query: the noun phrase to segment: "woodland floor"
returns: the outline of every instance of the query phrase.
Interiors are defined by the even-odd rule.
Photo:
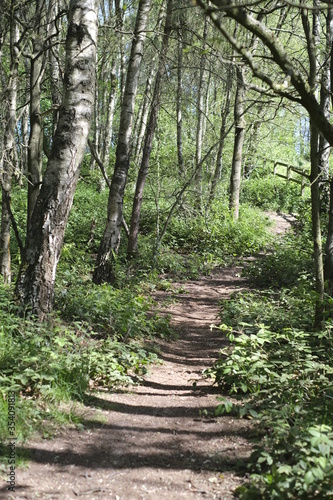
[[[85,416],[84,428],[59,431],[54,440],[34,439],[24,446],[30,451],[29,466],[16,471],[16,493],[8,494],[4,480],[0,486],[0,498],[25,499],[72,499],[80,497],[92,499],[174,499],[183,498],[232,499],[234,489],[244,481],[247,461],[252,449],[252,421],[226,416],[214,418],[214,411],[219,393],[210,380],[203,379],[202,370],[210,366],[226,342],[220,331],[210,329],[210,325],[218,322],[219,301],[238,289],[246,287],[246,281],[240,277],[241,266],[214,269],[211,275],[182,285],[186,292],[177,296],[177,300],[162,309],[172,316],[172,324],[179,337],[175,342],[158,341],[163,364],[152,367],[141,385],[122,392],[95,392],[89,401],[91,405]],[[270,213],[276,222],[273,230],[275,234],[283,233],[290,225],[288,217]],[[158,292],[156,299],[163,305],[172,292]]]

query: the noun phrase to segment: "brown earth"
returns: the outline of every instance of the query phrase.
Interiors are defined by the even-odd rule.
[[[241,267],[215,268],[210,276],[189,282],[184,287],[185,293],[177,295],[177,302],[162,309],[172,316],[172,324],[179,337],[176,342],[158,341],[163,364],[153,367],[140,386],[121,392],[94,392],[82,428],[62,430],[53,441],[38,439],[29,441],[25,447],[30,453],[29,468],[16,470],[16,492],[8,494],[4,480],[0,489],[0,498],[25,499],[72,499],[80,497],[91,499],[174,499],[183,498],[232,499],[234,489],[244,481],[247,460],[251,452],[251,421],[227,416],[215,418],[214,411],[219,393],[210,380],[202,378],[202,371],[210,366],[226,343],[221,331],[209,328],[212,323],[218,324],[219,301],[247,285],[240,275]],[[282,234],[291,224],[287,217],[267,214],[277,222],[273,233]],[[162,304],[169,292],[158,292],[156,299]]]

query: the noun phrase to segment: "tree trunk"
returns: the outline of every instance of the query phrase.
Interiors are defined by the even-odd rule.
[[[172,0],[168,0],[164,32],[158,70],[157,72],[153,95],[150,114],[145,139],[141,163],[138,175],[133,203],[127,253],[128,257],[133,257],[137,251],[137,243],[141,210],[143,194],[146,179],[148,172],[150,158],[159,110],[163,76],[165,71],[165,63],[168,47],[169,39],[171,31],[172,5]]]
[[[178,56],[177,79],[177,145],[178,167],[180,175],[184,174],[184,164],[182,142],[182,98],[183,76],[183,38],[182,29],[184,25],[184,19],[182,15],[183,14],[179,14],[179,21],[178,44]]]
[[[224,105],[221,110],[221,119],[222,119],[220,131],[219,145],[216,160],[216,164],[213,178],[212,180],[210,192],[207,206],[211,206],[215,196],[217,184],[221,177],[222,171],[222,156],[226,134],[226,129],[227,119],[229,115],[230,111],[230,101],[232,85],[232,79],[233,73],[231,64],[229,66],[225,92],[226,92]]]
[[[37,0],[36,4],[35,19],[35,35],[33,43],[33,52],[31,56],[30,81],[30,131],[28,147],[28,199],[27,228],[29,226],[33,210],[40,189],[42,173],[43,137],[43,127],[40,104],[41,100],[41,82],[43,77],[45,65],[44,62],[45,56],[44,56],[41,32],[41,26],[42,12],[44,4],[44,0]]]
[[[19,272],[16,288],[17,294],[22,304],[42,319],[52,310],[56,270],[63,242],[65,229],[72,204],[80,166],[86,148],[94,101],[97,32],[98,28],[98,0],[71,0],[70,4],[66,45],[66,63],[64,79],[65,85],[57,129],[52,144],[49,160],[40,191],[32,215],[27,237],[23,260]]]
[[[315,310],[314,327],[318,329],[322,327],[324,308],[324,277],[323,258],[321,228],[320,211],[319,173],[319,131],[314,119],[310,116],[310,148],[311,170],[310,178],[311,186],[311,200],[312,228],[314,255],[314,262],[317,298],[316,296]],[[317,49],[319,32],[318,19],[318,11],[312,11],[312,31],[310,24],[308,10],[302,10],[301,13],[304,33],[306,37],[309,62],[309,75],[308,82],[311,93],[315,97],[317,91],[318,77],[318,53]]]
[[[140,161],[146,129],[147,129],[148,116],[150,107],[148,102],[151,102],[151,93],[152,85],[156,71],[156,70],[153,66],[146,81],[146,85],[143,99],[140,112],[140,116],[138,120],[137,136],[135,146],[134,158],[136,163]],[[153,58],[153,63],[155,58]]]
[[[201,210],[202,200],[202,165],[201,161],[202,151],[203,136],[204,126],[204,107],[205,97],[204,93],[205,87],[205,66],[206,56],[204,52],[203,52],[201,56],[200,63],[200,68],[198,89],[197,100],[197,117],[196,140],[196,168],[197,172],[196,176],[198,195],[196,202],[198,210]],[[208,33],[208,17],[206,17],[205,20],[203,35],[202,50],[204,51],[205,47]]]
[[[48,15],[49,31],[48,36],[52,38],[52,46],[49,51],[50,79],[50,85],[52,104],[54,109],[53,113],[52,128],[52,136],[54,136],[59,117],[59,109],[61,101],[61,91],[62,85],[60,68],[59,63],[59,45],[55,43],[59,36],[55,20],[60,10],[58,0],[50,2]]]
[[[257,110],[257,119],[251,123],[251,127],[247,134],[248,138],[246,152],[244,160],[244,168],[243,177],[246,178],[250,177],[252,171],[255,167],[258,148],[259,138],[259,134],[264,117],[265,111],[265,103],[259,103]]]
[[[150,0],[140,0],[137,15],[134,36],[128,68],[125,91],[122,103],[115,167],[110,189],[109,194],[107,213],[107,222],[100,246],[93,278],[95,283],[109,282],[113,280],[113,265],[112,258],[113,254],[118,252],[120,241],[121,230],[123,217],[123,197],[129,168],[131,144],[133,120],[134,108],[136,98],[140,69],[143,53],[145,34],[150,6]]]
[[[123,32],[124,24],[124,17],[123,0],[115,0],[116,23],[119,36],[118,37],[119,50],[120,66],[120,102],[122,103],[123,98],[126,91],[126,74],[125,57],[124,36]],[[139,4],[139,12],[140,8],[141,1]]]
[[[4,149],[3,160],[3,169],[1,181],[2,189],[1,218],[0,247],[0,272],[4,279],[5,283],[11,283],[11,268],[10,245],[10,228],[11,224],[10,215],[11,193],[13,170],[13,166],[15,163],[15,138],[16,116],[18,81],[18,69],[19,49],[17,45],[19,34],[17,23],[12,17],[10,28],[10,36],[11,70],[7,93],[7,101],[6,124],[3,145]]]
[[[242,160],[243,147],[245,135],[244,105],[245,91],[245,84],[244,80],[243,69],[238,66],[237,69],[237,86],[234,109],[235,131],[234,147],[230,183],[230,192],[229,207],[232,212],[234,219],[237,220],[239,216],[239,202],[241,178]]]
[[[322,247],[320,212],[319,178],[318,151],[319,137],[318,130],[315,124],[311,121],[310,125],[311,131],[310,147],[311,151],[311,173],[310,177],[311,185],[311,199],[312,221],[312,228],[314,251],[314,260],[316,283],[316,289],[317,295],[316,302],[314,326],[319,329],[322,325],[323,317],[324,284],[323,256]]]
[[[329,295],[333,297],[333,177],[330,182],[330,191],[329,214],[328,230],[327,235],[325,253],[325,280],[327,280],[328,290]],[[333,76],[333,47],[332,43],[333,37],[333,9],[328,9],[326,24],[327,38],[327,55],[326,64],[324,68],[328,70],[328,73],[325,72],[326,77],[325,96],[326,97],[328,92],[330,98],[333,104],[333,96],[331,95],[331,91]],[[331,108],[328,104],[328,110]],[[325,98],[325,105],[327,102]]]
[[[330,296],[333,297],[333,177],[330,182],[330,197],[329,214],[329,218],[327,235],[325,251],[325,281],[327,281],[327,291]]]
[[[110,148],[111,144],[113,123],[115,108],[117,93],[116,62],[116,58],[114,57],[111,64],[110,73],[110,91],[108,99],[107,116],[105,129],[104,134],[102,154],[101,158],[103,163],[107,168],[109,165]]]
[[[139,164],[141,160],[143,144],[146,131],[147,128],[148,116],[150,108],[149,104],[152,99],[151,93],[152,91],[152,85],[155,79],[157,68],[155,63],[158,57],[158,51],[156,50],[150,60],[147,79],[143,98],[137,118],[136,125],[134,131],[134,139],[132,145],[134,152],[134,160],[135,164]],[[165,0],[163,0],[159,12],[158,18],[155,29],[157,33],[154,37],[153,45],[158,45],[163,22],[165,18]]]

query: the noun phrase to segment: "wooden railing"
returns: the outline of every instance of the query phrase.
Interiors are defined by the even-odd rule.
[[[302,169],[286,163],[279,161],[274,161],[273,168],[273,173],[274,175],[296,183],[301,186],[301,195],[303,195],[304,190],[305,186],[310,185],[309,177],[309,173]],[[282,170],[286,169],[281,174],[281,169],[278,168],[282,166]],[[279,173],[278,169],[280,170]]]

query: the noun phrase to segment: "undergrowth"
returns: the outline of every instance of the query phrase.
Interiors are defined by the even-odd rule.
[[[109,286],[98,287],[79,285],[77,277],[76,285],[57,299],[58,313],[50,315],[47,322],[41,323],[31,318],[22,316],[20,308],[15,302],[8,286],[0,282],[0,439],[3,443],[8,436],[7,423],[7,405],[6,396],[9,391],[15,391],[17,404],[16,435],[20,441],[25,439],[36,430],[46,437],[50,435],[49,426],[76,423],[81,419],[77,415],[75,402],[84,402],[87,391],[103,386],[108,388],[136,383],[146,373],[148,365],[159,361],[156,353],[146,346],[146,341],[157,336],[169,336],[171,332],[167,320],[153,314],[148,314],[152,301],[134,292],[114,290]]]
[[[233,412],[241,417],[251,418],[257,423],[258,439],[249,463],[250,480],[236,491],[241,499],[316,499],[333,497],[333,372],[332,364],[333,348],[333,327],[330,321],[321,332],[312,330],[315,296],[313,289],[313,275],[308,259],[300,256],[310,254],[309,245],[304,247],[299,235],[290,236],[269,255],[257,261],[246,273],[254,283],[267,289],[239,292],[223,302],[220,315],[222,323],[219,327],[231,343],[230,347],[222,351],[220,358],[206,374],[214,377],[222,392],[221,402],[216,409],[216,415]]]
[[[167,244],[178,251],[196,253],[200,255],[205,255],[216,260],[221,263],[226,262],[230,256],[238,256],[254,254],[269,244],[273,238],[267,229],[270,225],[270,221],[260,210],[244,205],[241,207],[239,220],[235,221],[230,213],[228,206],[225,202],[221,202],[215,201],[209,213],[204,216],[198,216],[188,219],[182,214],[171,222],[169,234],[166,237]]]

